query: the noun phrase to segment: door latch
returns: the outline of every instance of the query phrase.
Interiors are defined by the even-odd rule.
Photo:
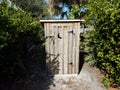
[[[67,64],[73,65],[73,63],[71,62]]]
[[[71,34],[75,35],[75,32],[72,30],[72,31],[67,32],[69,33],[73,33]]]
[[[53,36],[46,36],[46,38],[56,38]]]

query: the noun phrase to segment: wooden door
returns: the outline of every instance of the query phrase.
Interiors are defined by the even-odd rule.
[[[80,27],[76,27],[80,24],[74,23],[51,23],[47,26],[46,24],[46,28],[47,28],[45,32],[46,38],[46,44],[47,60],[46,59],[47,68],[48,72],[52,74],[74,74],[78,73],[78,66],[79,54],[78,56],[79,50],[78,52],[79,48],[79,30],[78,28]]]

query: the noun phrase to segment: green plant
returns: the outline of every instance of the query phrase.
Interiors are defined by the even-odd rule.
[[[88,37],[85,39],[87,43],[86,45],[88,46],[91,51],[92,49],[92,53],[94,57],[94,59],[91,59],[93,61],[94,60],[94,64],[98,67],[104,71],[106,77],[105,78],[103,81],[104,85],[108,86],[112,84],[117,84],[115,85],[120,86],[120,1],[118,0],[100,0],[102,1],[94,0],[89,0],[88,3],[88,9],[89,13],[86,18],[87,22],[92,25],[94,26],[94,28],[93,30],[88,32]]]
[[[24,11],[24,12],[20,10],[16,10],[12,7],[8,7],[10,6],[5,2],[4,2],[0,4],[0,72],[0,76],[5,76],[7,77],[22,73],[25,68],[24,61],[28,52],[28,49],[33,45],[38,44],[42,45],[42,44],[44,41],[44,39],[42,35],[41,28],[42,28],[39,22],[36,18],[32,18],[30,14]]]

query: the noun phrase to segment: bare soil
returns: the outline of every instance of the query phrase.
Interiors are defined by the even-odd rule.
[[[22,77],[16,80],[15,84],[14,84],[10,87],[7,89],[6,90],[107,90],[102,84],[101,82],[102,76],[99,71],[99,70],[90,66],[86,63],[84,63],[83,67],[80,73],[81,74],[75,75],[61,75],[51,76],[49,75],[45,72],[40,69],[41,68],[35,67],[33,64],[33,69],[31,69],[31,71],[27,74],[23,77],[25,78]],[[4,90],[6,89],[2,89]]]
[[[45,70],[41,68],[41,63],[39,61],[41,60],[34,59],[32,60],[27,60],[30,61],[26,64],[28,64],[28,69],[25,75],[19,77],[14,80],[4,81],[2,81],[7,83],[0,83],[0,90],[107,90],[103,85],[101,82],[103,76],[97,68],[93,67],[92,67],[86,62],[82,62],[82,65],[80,65],[80,73],[77,75],[58,75],[52,76],[48,75],[46,71]]]

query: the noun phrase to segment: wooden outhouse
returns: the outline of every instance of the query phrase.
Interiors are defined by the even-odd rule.
[[[46,57],[46,65],[47,71],[51,74],[77,74],[79,69],[79,46],[80,38],[80,24],[81,20],[40,20],[40,21],[44,26],[45,41]]]

